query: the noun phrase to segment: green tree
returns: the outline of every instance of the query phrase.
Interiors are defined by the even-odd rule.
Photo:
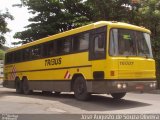
[[[0,49],[0,60],[3,60],[4,58],[4,51]]]
[[[139,16],[139,21],[138,19],[139,25],[141,25],[151,30],[152,47],[153,49],[154,58],[156,61],[156,68],[157,66],[156,71],[157,77],[159,84],[159,89],[160,87],[160,35],[159,37],[160,33],[160,1],[158,0],[141,0],[140,3],[140,9],[139,7],[137,16]]]
[[[141,21],[138,21],[142,23],[141,24],[148,28],[152,31],[152,37],[155,38],[157,37],[160,31],[160,4],[159,0],[141,0],[141,8],[139,8],[139,12],[141,15]]]
[[[104,20],[113,21],[127,21],[129,9],[127,6],[131,5],[130,0],[87,0],[86,5],[88,5],[90,7],[91,13],[93,20],[94,21]]]
[[[4,34],[10,31],[8,27],[7,29],[7,24],[6,20],[8,19],[13,20],[13,16],[9,14],[9,12],[8,11],[4,13],[3,14],[0,10],[0,44],[4,44],[5,43],[5,39]]]
[[[22,44],[44,37],[57,33],[71,29],[77,27],[93,22],[101,20],[125,21],[127,21],[128,15],[127,17],[127,12],[129,12],[129,9],[124,5],[128,5],[130,4],[130,0],[94,0],[85,0],[87,1],[81,0],[31,0],[21,0],[23,6],[27,6],[29,11],[36,16],[33,17],[28,20],[33,23],[29,24],[31,25],[26,26],[26,30],[21,32],[17,32],[14,36],[16,38],[21,39]]]
[[[68,8],[70,3],[74,3],[69,6],[78,6],[76,7],[80,10],[83,6],[82,0],[68,0],[64,1],[60,0],[22,0],[23,5],[28,7],[29,12],[35,15],[34,17],[29,19],[30,22],[32,22],[30,25],[26,26],[27,30],[21,32],[17,32],[14,36],[16,38],[18,38],[22,40],[22,44],[27,43],[40,38],[49,36],[59,32],[65,31],[82,25],[88,20],[86,17],[79,13],[72,13]]]

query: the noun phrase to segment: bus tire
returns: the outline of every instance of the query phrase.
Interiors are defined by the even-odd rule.
[[[21,94],[23,93],[22,85],[22,81],[18,78],[16,78],[15,83],[16,93]]]
[[[124,93],[111,93],[111,96],[115,99],[119,99],[123,98],[126,94],[126,92],[122,92]]]
[[[28,95],[32,93],[32,89],[31,91],[28,83],[28,79],[26,77],[24,78],[23,79],[23,93],[26,95]]]
[[[85,79],[81,76],[79,76],[75,79],[73,89],[75,98],[78,100],[84,101],[89,99],[90,95],[87,91],[87,87]]]

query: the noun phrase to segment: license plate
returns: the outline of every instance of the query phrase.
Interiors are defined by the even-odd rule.
[[[139,90],[145,89],[144,88],[144,86],[142,85],[136,85],[136,89]]]

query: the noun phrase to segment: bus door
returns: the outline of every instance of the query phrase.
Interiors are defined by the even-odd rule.
[[[106,57],[106,33],[107,35],[106,31],[106,27],[102,27],[98,29],[96,29],[93,33],[92,35],[91,33],[90,42],[90,47],[89,58],[92,64],[92,68],[93,76],[94,79],[104,79],[105,75],[104,77],[105,74],[104,74],[106,59],[105,61]]]

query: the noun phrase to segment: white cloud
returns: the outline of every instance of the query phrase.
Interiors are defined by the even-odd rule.
[[[5,35],[6,37],[7,42],[5,43],[9,46],[11,46],[11,43],[17,41],[19,41],[13,38],[13,37],[16,32],[19,32],[25,29],[23,28],[29,24],[28,20],[30,16],[31,17],[32,15],[28,13],[28,11],[26,7],[18,8],[20,7],[14,7],[11,5],[16,4],[22,3],[19,1],[21,0],[0,0],[0,10],[4,12],[5,12],[6,9],[8,9],[10,14],[13,15],[14,19],[13,21],[9,20],[7,20],[8,24],[8,28],[12,31],[9,33],[8,33]]]

